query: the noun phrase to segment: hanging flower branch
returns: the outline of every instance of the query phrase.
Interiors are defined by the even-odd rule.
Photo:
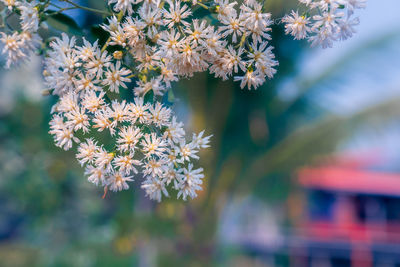
[[[324,48],[332,47],[334,41],[345,40],[353,36],[356,31],[355,26],[359,24],[359,18],[354,16],[355,10],[365,8],[366,4],[366,0],[332,0],[324,1],[300,0],[299,1],[304,7],[304,11],[302,15],[299,15],[298,11],[292,11],[290,15],[285,16],[282,20],[285,24],[286,33],[291,35],[298,40],[307,38],[313,47],[320,45]]]
[[[44,77],[48,92],[60,98],[52,110],[53,117],[50,126],[56,145],[66,150],[77,147],[76,157],[84,169],[89,181],[107,190],[118,191],[129,188],[129,183],[139,171],[143,177],[142,187],[150,198],[159,201],[172,190],[176,190],[178,198],[194,198],[201,187],[203,177],[202,168],[195,168],[192,161],[199,159],[198,153],[200,149],[208,147],[210,136],[204,137],[204,131],[187,139],[182,123],[178,121],[172,110],[160,102],[161,97],[167,92],[173,82],[190,77],[195,73],[206,71],[224,80],[231,78],[249,89],[258,87],[274,76],[278,63],[269,42],[271,38],[271,14],[264,12],[262,5],[254,0],[247,0],[240,4],[226,0],[207,1],[151,0],[108,0],[109,10],[99,10],[79,5],[69,0],[63,0],[68,7],[59,6],[50,1],[35,1],[1,0],[6,7],[2,13],[3,29],[1,33],[2,53],[7,57],[6,68],[27,60],[32,53],[39,50],[45,54],[44,67]],[[364,0],[340,0],[320,1],[300,0],[306,9],[301,16],[296,10],[283,18],[287,33],[298,39],[308,39],[313,45],[332,46],[333,41],[345,39],[352,36],[358,19],[353,17],[354,11],[365,6]],[[96,40],[92,42],[62,33],[61,38],[57,37],[43,41],[38,32],[40,26],[59,18],[74,31],[80,30],[73,20],[62,13],[71,9],[80,9],[106,16],[105,23],[99,26],[107,35],[106,41]],[[127,89],[132,82],[134,99],[124,99],[119,93]],[[19,16],[19,29],[13,29],[8,23],[9,16]],[[96,141],[94,134],[101,136]]]

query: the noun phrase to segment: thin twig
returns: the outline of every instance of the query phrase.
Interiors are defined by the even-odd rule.
[[[69,7],[67,8],[62,8],[57,11],[53,13],[49,13],[48,16],[51,16],[56,15],[63,12],[64,11],[75,9],[79,9],[76,7]]]
[[[209,7],[200,2],[197,2],[197,6],[198,5],[208,10],[209,8]]]
[[[51,2],[49,4],[57,8],[61,9],[63,8]]]
[[[77,4],[69,0],[62,0],[60,1],[66,2],[76,7],[77,8],[88,11],[97,13],[105,15],[110,16],[113,14],[111,13],[110,12],[96,9],[83,6]]]

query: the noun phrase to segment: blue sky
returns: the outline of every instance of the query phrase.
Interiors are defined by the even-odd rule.
[[[311,79],[342,60],[347,58],[348,60],[332,73],[332,78],[317,86],[326,86],[328,90],[317,90],[325,92],[316,97],[317,103],[330,111],[344,115],[355,112],[367,105],[375,104],[379,101],[384,101],[392,97],[400,97],[400,18],[399,14],[400,6],[400,0],[384,0],[382,1],[369,1],[366,9],[358,11],[361,23],[357,28],[358,32],[349,40],[335,43],[334,48],[326,49],[311,50],[304,56],[299,75],[305,79]]]

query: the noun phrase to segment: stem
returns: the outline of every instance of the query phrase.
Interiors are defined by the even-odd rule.
[[[67,8],[62,8],[57,11],[53,13],[48,14],[48,16],[52,16],[60,13],[67,10],[78,9],[77,7],[69,7]]]
[[[186,35],[181,26],[179,25],[177,25],[179,31],[185,38]]]
[[[107,90],[104,90],[105,94],[104,97],[105,95],[105,99],[111,103],[112,103],[111,97],[109,95],[109,91],[107,87]]]
[[[96,9],[83,6],[77,4],[69,0],[59,0],[62,1],[66,2],[72,5],[77,8],[88,11],[97,13],[105,15],[110,16],[113,14],[111,13],[110,12]]]
[[[243,32],[240,43],[234,48],[241,48],[245,43],[247,35],[244,33]]]
[[[265,8],[266,0],[263,0],[262,4],[262,8],[261,11],[264,12],[265,10]]]
[[[57,8],[61,9],[63,8],[55,4],[50,2],[49,4]]]
[[[9,13],[4,19],[4,21],[3,21],[6,27],[12,31],[15,31],[11,25],[9,25],[8,21],[7,21],[9,17],[13,15],[13,13]]]
[[[197,6],[198,5],[208,10],[209,8],[209,7],[200,2],[197,2]]]
[[[108,45],[111,40],[111,37],[109,37],[106,42],[101,49],[101,53],[103,53],[106,49]]]

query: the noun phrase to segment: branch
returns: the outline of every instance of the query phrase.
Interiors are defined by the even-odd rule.
[[[102,14],[107,16],[111,16],[113,14],[111,13],[110,12],[97,9],[87,7],[79,5],[69,0],[59,0],[65,2],[66,2],[72,5],[77,8],[88,11],[97,13]]]

